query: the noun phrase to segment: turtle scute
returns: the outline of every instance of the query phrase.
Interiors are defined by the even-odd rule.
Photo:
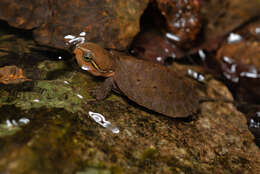
[[[152,110],[170,117],[186,117],[190,116],[199,110],[199,98],[198,94],[194,88],[194,84],[185,77],[181,76],[175,71],[164,66],[155,63],[139,60],[129,56],[120,59],[117,63],[118,64],[115,73],[114,79],[116,83],[119,88],[127,97],[135,102],[140,105]]]

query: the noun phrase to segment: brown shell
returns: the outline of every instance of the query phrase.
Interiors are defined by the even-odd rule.
[[[199,107],[199,97],[197,93],[194,89],[193,84],[186,80],[182,77],[176,72],[165,67],[154,63],[136,59],[129,56],[118,59],[115,73],[114,80],[119,88],[127,97],[140,105],[157,112],[166,115],[170,117],[187,117],[198,111]]]

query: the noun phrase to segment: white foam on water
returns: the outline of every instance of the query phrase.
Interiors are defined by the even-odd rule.
[[[250,119],[249,127],[252,128],[258,128],[256,129],[260,128],[260,122],[255,122],[254,119]]]
[[[230,67],[230,72],[233,73],[237,72],[236,71],[237,64],[236,66],[236,64],[232,64],[231,69]]]
[[[258,27],[259,28],[255,28],[255,32],[256,34],[260,34],[260,28]]]
[[[82,36],[86,36],[86,32],[82,32],[78,35]]]
[[[155,59],[159,62],[163,61],[162,60],[162,57],[158,57]]]
[[[79,94],[77,94],[78,98],[83,99],[83,96]]]
[[[31,121],[27,118],[23,118],[25,117],[21,118],[18,120],[19,125],[20,124],[27,124]]]
[[[37,103],[41,100],[38,99],[34,99],[33,101]]]
[[[205,77],[204,76],[200,74],[198,78],[198,81],[202,81],[201,82],[205,80]]]
[[[96,122],[105,128],[106,128],[113,132],[113,133],[118,134],[120,131],[117,127],[113,125],[108,121],[106,120],[104,116],[99,113],[97,113],[89,111],[89,116]]]
[[[67,35],[64,37],[67,41],[68,39],[68,43],[66,43],[66,45],[70,45],[70,44],[78,46],[79,45],[85,43],[85,40],[86,32],[82,32],[77,36],[71,35]]]
[[[204,82],[205,78],[202,74],[199,74],[199,73],[192,70],[193,69],[188,69],[187,71],[188,75],[189,75],[195,79],[202,82],[203,80]]]
[[[202,49],[201,48],[198,52],[198,53],[200,57],[203,61],[206,59],[206,55]]]
[[[166,33],[166,37],[169,39],[176,41],[180,41],[180,38],[177,36],[170,33]]]
[[[240,75],[243,76],[250,78],[259,78],[260,76],[260,74],[253,73],[249,72],[241,72]]]
[[[67,35],[63,38],[68,39],[74,39],[76,37],[72,35]]]
[[[69,84],[69,82],[68,81],[64,81],[65,84]]]
[[[83,65],[82,67],[81,65],[81,69],[86,71],[90,70],[89,67]]]
[[[224,56],[223,59],[226,63],[232,64],[234,61],[230,58],[226,56]]]
[[[228,44],[229,43],[233,43],[240,42],[243,38],[238,34],[234,33],[230,33],[230,34],[227,39]]]
[[[8,127],[12,127],[13,126],[10,120],[6,120],[6,126]]]

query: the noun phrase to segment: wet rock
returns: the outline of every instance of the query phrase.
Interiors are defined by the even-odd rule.
[[[9,136],[14,134],[18,131],[22,129],[16,124],[13,124],[13,120],[9,121],[11,120],[7,120],[1,124],[0,125],[0,137],[2,137]],[[14,123],[16,123],[15,121]]]
[[[9,26],[8,26],[6,22],[0,21],[0,55],[2,59],[2,56],[7,55],[11,53],[14,53],[18,55],[22,55],[30,52],[30,48],[36,43],[34,41],[30,39],[31,37],[31,33],[28,31],[21,30],[13,28]],[[1,67],[3,63],[1,59]]]
[[[246,95],[252,95],[259,98],[260,94],[258,88],[260,84],[260,75],[259,71],[260,65],[260,59],[259,55],[260,51],[259,42],[255,41],[246,41],[246,40],[241,42],[232,44],[224,44],[219,50],[217,54],[217,58],[222,70],[224,76],[233,83],[237,83],[238,88],[241,87],[247,90]]]
[[[258,69],[260,68],[260,42],[254,41],[248,41],[246,40],[238,43],[228,44],[230,43],[225,44],[218,50],[217,57],[219,60],[223,60],[224,58],[225,57],[229,57],[227,58],[231,59],[238,64],[241,64],[248,67],[253,66]]]
[[[170,40],[180,45],[184,46],[188,47],[187,41],[188,42],[190,42],[195,40],[197,35],[200,31],[201,27],[201,23],[199,15],[200,4],[198,0],[180,0],[176,1],[166,0],[157,0],[158,6],[160,10],[162,15],[164,16],[166,20],[167,30],[166,37]],[[183,45],[183,43],[187,44]]]
[[[23,70],[13,65],[14,66],[8,66],[0,67],[0,83],[6,84],[10,84],[21,83],[26,81],[30,81],[30,79],[26,78],[23,73]]]
[[[26,109],[46,107],[47,108],[62,108],[66,107],[69,111],[74,112],[78,111],[82,108],[78,106],[82,105],[82,98],[91,98],[87,92],[85,91],[89,89],[86,86],[92,87],[91,83],[86,84],[87,80],[90,76],[80,73],[71,72],[70,67],[63,61],[55,61],[45,60],[40,62],[35,61],[33,66],[25,66],[25,70],[30,78],[31,76],[30,82],[26,79],[21,78],[19,72],[16,66],[10,66],[15,67],[15,71],[11,71],[11,79],[8,79],[9,81],[15,79],[17,83],[25,82],[21,84],[14,83],[6,85],[1,84],[1,105],[13,105],[19,108]],[[82,87],[75,87],[79,85],[80,83]],[[18,75],[12,74],[18,72]],[[2,76],[1,79],[2,79],[6,76]]]
[[[2,172],[20,173],[54,173],[58,171],[64,173],[74,173],[71,171],[75,170],[76,162],[73,157],[76,152],[68,149],[72,148],[74,143],[71,138],[70,143],[64,139],[72,137],[71,131],[67,131],[73,122],[71,118],[67,112],[59,110],[41,109],[37,110],[30,110],[30,112],[24,112],[14,107],[5,107],[0,109],[2,114],[4,110],[9,115],[4,117],[17,117],[17,113],[20,116],[25,117],[31,120],[29,124],[24,127],[13,136],[7,136],[1,139],[1,147],[5,147],[9,155],[8,155],[3,151],[0,152],[3,156],[1,158],[0,163],[0,167]],[[57,164],[54,159],[59,156],[60,158],[59,163],[68,167],[64,170],[62,170],[63,166]],[[59,147],[67,148],[68,152],[63,152],[59,150]],[[61,121],[61,116],[67,117],[69,119],[66,121]],[[55,169],[49,166],[56,163]],[[61,159],[65,159],[65,155],[66,157],[70,162],[66,160],[64,161]],[[41,160],[46,161],[38,165]],[[17,144],[9,143],[16,141]],[[41,155],[37,154],[42,151]],[[9,165],[2,166],[7,163]],[[51,160],[44,160],[48,158]],[[68,120],[72,121],[71,124]],[[46,115],[43,117],[41,116]]]
[[[139,19],[149,0],[146,0],[141,2],[134,0],[123,2],[119,0],[115,1],[92,1],[90,0],[86,1],[80,0],[76,2],[63,0],[64,1],[37,1],[27,0],[22,2],[15,0],[10,1],[8,0],[4,0],[0,2],[0,19],[5,20],[12,26],[24,29],[33,29],[34,37],[38,43],[59,48],[65,48],[64,36],[71,34],[73,35],[77,35],[82,32],[86,32],[86,40],[98,43],[109,48],[124,49],[128,46],[132,39],[139,31]]]
[[[92,88],[101,84],[102,79],[98,79],[91,77],[80,69],[75,62],[52,61],[46,60],[39,62],[34,59],[23,59],[29,66],[25,66],[24,70],[42,74],[32,81],[22,84],[5,85],[1,84],[0,91],[0,172],[5,173],[69,173],[98,172],[119,174],[124,173],[234,173],[249,173],[258,174],[260,169],[259,150],[254,143],[253,138],[247,127],[245,117],[232,104],[221,101],[222,97],[233,99],[227,87],[204,72],[201,68],[194,66],[173,65],[176,70],[184,75],[192,75],[194,83],[200,83],[201,88],[198,88],[200,96],[209,96],[216,99],[215,101],[201,103],[199,112],[186,119],[172,119],[147,110],[133,103],[122,96],[115,94],[103,101],[97,101],[89,95]],[[100,113],[108,121],[121,131],[117,134],[99,124],[89,115],[89,111]],[[25,125],[18,125],[16,130],[6,129],[9,124],[8,119],[13,125],[13,119],[17,122],[24,117],[31,121]],[[201,73],[205,77],[203,82],[199,81]]]
[[[260,54],[258,35],[256,32],[260,21],[256,21],[242,28],[236,32],[230,33],[226,40],[223,44],[218,50],[216,56],[217,60],[221,65],[222,71],[226,74],[224,74],[227,78],[232,80],[237,83],[240,79],[247,78],[258,79],[258,70],[260,67],[260,61],[259,52]]]
[[[169,41],[165,36],[165,27],[166,29],[165,19],[159,10],[156,3],[154,2],[153,2],[148,5],[141,18],[141,31],[134,39],[131,45],[130,50],[130,54],[131,54],[136,57],[147,60],[153,61],[159,63],[164,64],[167,62],[167,58],[172,58],[170,59],[179,58],[183,56],[183,52],[179,49],[177,45]]]
[[[260,146],[260,105],[244,104],[246,105],[241,105],[237,108],[242,112],[245,113],[247,120],[247,122],[249,129],[255,137],[255,141],[259,148]]]
[[[260,19],[256,19],[256,20],[251,22],[240,30],[237,31],[242,37],[248,39],[246,40],[250,40],[259,41],[260,39]]]
[[[88,168],[84,171],[82,171],[75,173],[78,174],[111,174],[111,171],[107,169],[95,168]]]
[[[163,64],[168,64],[174,59],[183,57],[186,52],[182,50],[185,48],[189,48],[196,37],[200,29],[200,25],[198,17],[198,5],[195,5],[195,1],[181,1],[151,1],[141,18],[141,31],[134,39],[130,49],[131,54],[139,58],[157,62]],[[195,23],[190,23],[191,20]]]
[[[37,1],[26,0],[21,3],[20,2],[16,0],[11,1],[3,0],[5,1],[1,1],[1,11],[0,15],[2,20],[6,20],[11,25],[15,27],[27,29],[32,29],[38,27],[44,23],[47,19],[51,12],[47,5],[47,2],[43,1]]]
[[[170,42],[163,36],[162,35],[152,31],[148,31],[148,32],[141,33],[136,36],[133,42],[131,50],[131,54],[136,57],[139,58],[152,61],[163,64],[166,64],[168,60],[166,59],[172,59],[183,57],[183,52],[179,49],[178,49],[176,45]]]
[[[31,104],[29,108],[16,104],[11,105],[7,104],[0,106],[0,113],[7,112],[8,116],[1,117],[1,122],[7,118],[11,120],[19,113],[19,117],[26,117],[31,120],[29,124],[12,135],[1,137],[0,164],[1,171],[13,173],[28,173],[32,172],[39,173],[69,173],[97,172],[114,173],[205,173],[259,173],[259,152],[247,127],[244,115],[237,111],[233,104],[220,101],[202,102],[200,111],[190,119],[172,119],[146,110],[132,103],[123,97],[114,95],[103,101],[97,101],[92,98],[88,98],[89,89],[99,84],[87,75],[78,70],[69,74],[61,76],[57,79],[46,81],[37,81],[33,91],[35,96],[43,96],[37,104]],[[200,91],[200,95],[220,99],[224,97],[232,99],[231,95],[226,86],[210,77],[206,78]],[[87,115],[89,111],[101,113],[108,121],[119,128],[120,133],[116,134],[98,124]],[[186,75],[190,69],[195,71],[200,68],[178,65],[178,71]],[[23,92],[24,97],[22,103],[32,103],[32,92]],[[21,101],[22,91],[15,101]],[[43,161],[40,168],[37,161]],[[83,98],[78,98],[76,94],[81,94]],[[65,79],[69,84],[64,83]],[[79,101],[75,103],[77,97]]]
[[[258,113],[259,111],[258,102],[260,98],[259,88],[260,82],[260,75],[259,71],[260,67],[260,47],[257,33],[255,32],[258,25],[258,21],[245,27],[233,34],[241,37],[240,41],[235,42],[231,44],[228,39],[227,42],[221,46],[217,53],[217,61],[221,68],[224,77],[232,83],[233,91],[239,106],[239,110],[243,112],[247,117],[247,123],[249,128],[256,138],[256,142],[259,146],[259,134],[260,130],[258,124],[259,124]]]
[[[65,70],[69,68],[68,67],[65,63],[66,62],[60,61],[54,61],[46,60],[41,62],[40,62],[36,65],[39,72],[38,77],[38,79],[46,79],[53,78],[55,77],[51,77],[49,76],[53,76],[54,73],[52,72],[57,72],[57,74],[61,74],[66,72]]]
[[[205,49],[209,50],[213,50],[217,48],[219,44],[228,33],[236,29],[250,20],[259,15],[260,3],[258,0],[227,0],[229,1],[223,0],[222,1],[216,0],[211,0],[209,1],[203,1],[204,4],[202,5],[201,10],[202,16],[204,21],[206,21],[206,25],[204,31],[204,35],[206,44],[204,45]]]
[[[72,112],[80,111],[82,103],[83,103],[82,98],[92,98],[82,88],[81,90],[73,86],[71,83],[76,83],[77,85],[76,78],[74,82],[68,79],[55,80],[49,81],[47,80],[34,82],[33,88],[29,91],[20,91],[15,93],[15,96],[10,96],[6,98],[1,104],[9,105],[13,105],[20,108],[25,110],[33,108],[39,108],[43,107],[50,108],[66,108]],[[72,74],[68,76],[74,76]],[[84,82],[81,83],[84,84]]]

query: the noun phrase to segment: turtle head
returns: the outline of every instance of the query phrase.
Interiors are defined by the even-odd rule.
[[[87,71],[91,73],[93,75],[98,76],[109,77],[114,75],[114,61],[108,51],[96,44],[89,42],[84,43],[84,44],[77,46],[74,50],[75,55],[77,62],[82,69]]]

